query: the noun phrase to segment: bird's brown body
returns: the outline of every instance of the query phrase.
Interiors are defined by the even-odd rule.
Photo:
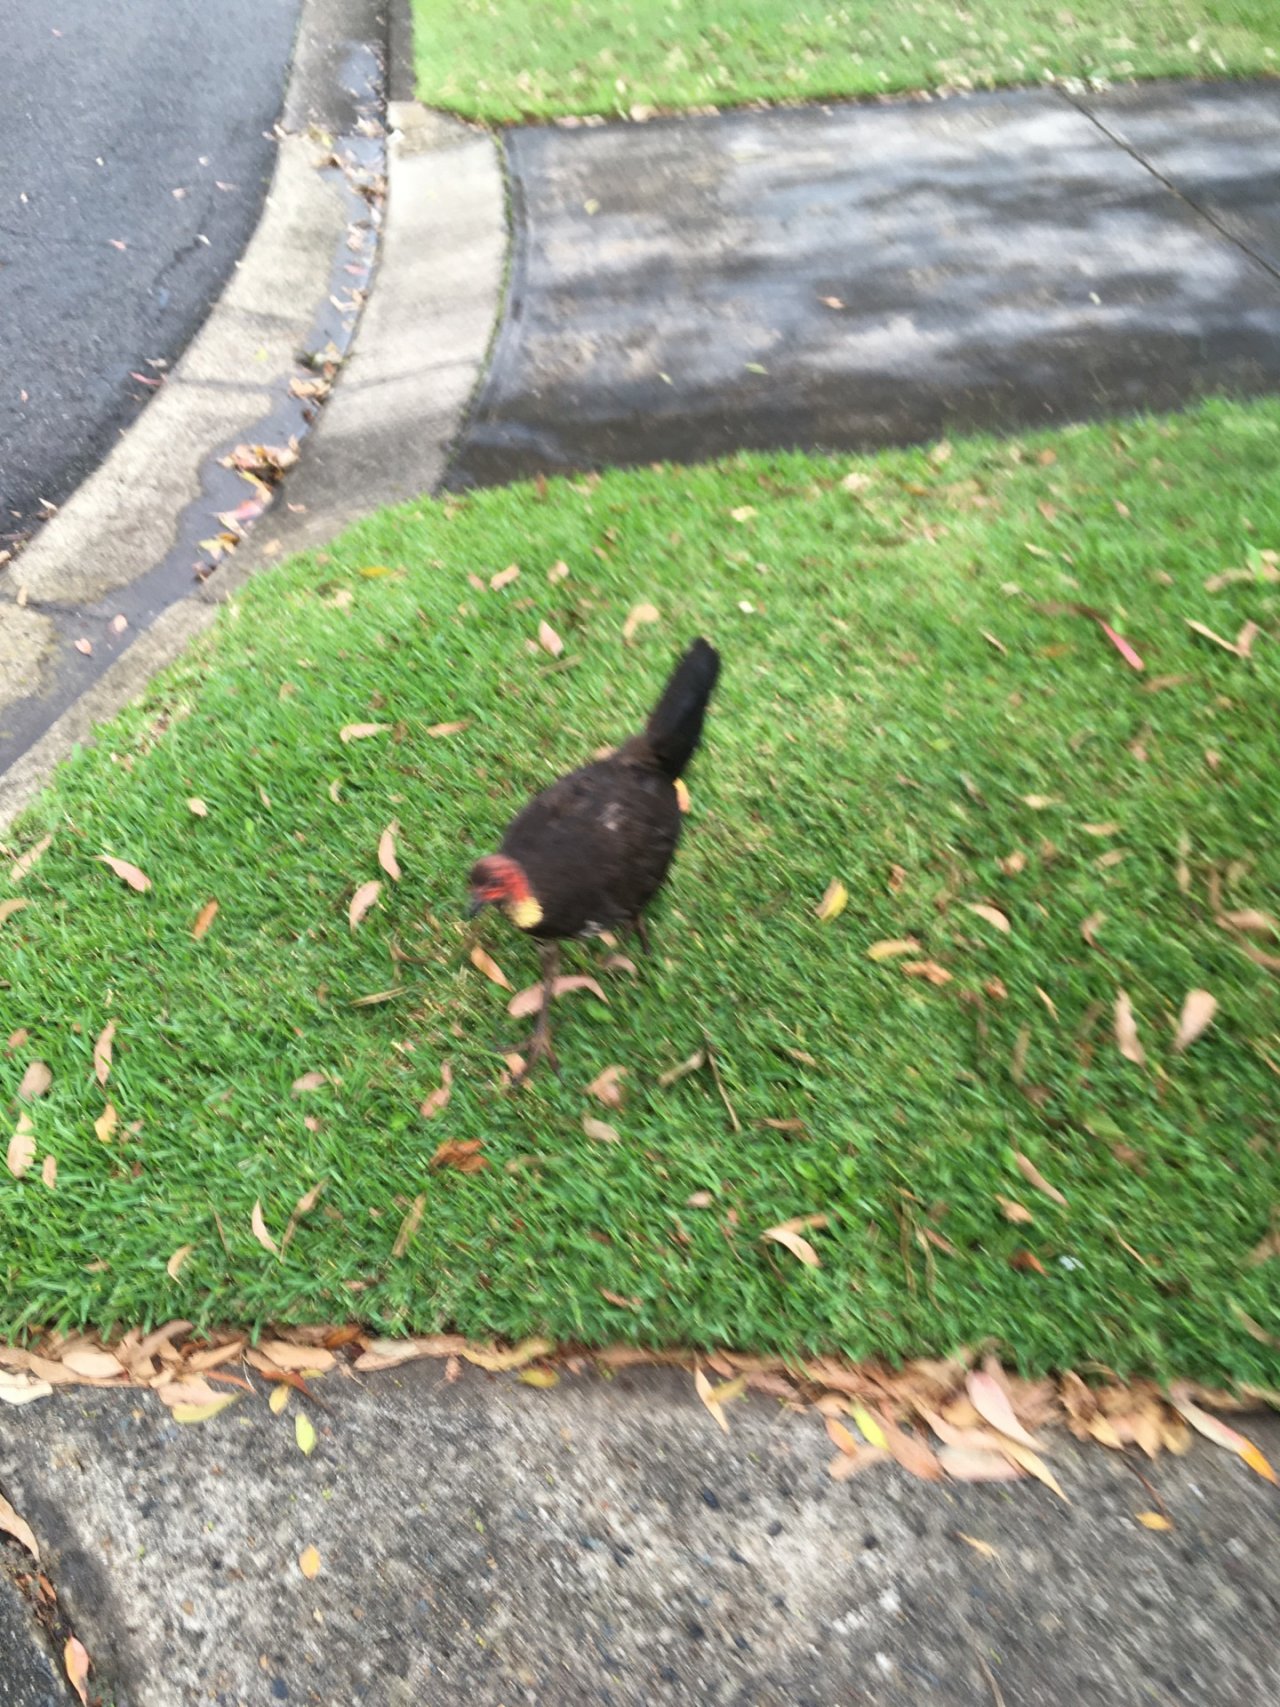
[[[550,1056],[549,1006],[558,964],[557,941],[631,927],[644,935],[643,913],[665,880],[679,839],[682,817],[676,784],[700,742],[704,712],[718,675],[719,656],[705,641],[697,640],[680,661],[644,730],[608,757],[563,776],[529,802],[507,828],[498,854],[478,861],[471,874],[473,908],[492,903],[541,944],[545,989],[529,1060]]]

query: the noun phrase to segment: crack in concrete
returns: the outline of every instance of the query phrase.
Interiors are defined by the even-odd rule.
[[[1280,269],[1227,226],[1210,208],[1199,201],[1163,172],[1136,147],[1105,123],[1091,106],[1068,90],[1057,86],[1056,91],[1063,101],[1094,125],[1106,139],[1123,151],[1198,217],[1206,222],[1230,244],[1267,272],[1276,282],[1280,284]]]

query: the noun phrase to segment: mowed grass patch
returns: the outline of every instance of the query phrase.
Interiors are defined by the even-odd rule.
[[[1007,0],[976,0],[962,7],[923,0],[799,6],[780,0],[613,0],[518,0],[499,7],[490,0],[414,0],[416,59],[421,100],[496,122],[566,114],[628,114],[634,109],[672,109],[876,94],[911,89],[968,89],[1076,78],[1097,82],[1156,77],[1210,77],[1274,73],[1280,65],[1280,23],[1268,0],[1081,0],[1067,8],[1051,0],[1011,6]]]
[[[10,896],[31,903],[0,926],[3,1033],[26,1032],[0,1059],[0,1094],[12,1131],[29,1062],[46,1062],[53,1084],[26,1104],[35,1154],[21,1179],[0,1170],[0,1326],[361,1318],[390,1333],[409,1329],[888,1354],[936,1353],[992,1337],[1026,1369],[1084,1363],[1280,1385],[1275,1332],[1280,1261],[1264,1254],[1280,1200],[1280,941],[1221,917],[1280,909],[1277,403],[866,458],[762,456],[502,490],[390,510],[253,583],[186,658],[68,765],[9,841],[12,856],[53,838]],[[653,920],[655,957],[556,1006],[563,1074],[507,1091],[503,1055],[527,1030],[468,956],[464,876],[530,792],[640,724],[679,649],[703,632],[725,658],[673,878]],[[479,941],[517,988],[536,978],[533,945],[486,913]],[[1173,1031],[1187,992],[1199,987],[1220,1004],[1210,1029],[1179,1054]],[[326,1182],[280,1257],[254,1236],[254,1203],[278,1245],[298,1198]],[[1118,991],[1131,1000],[1146,1064],[1121,1054],[1112,1025]],[[761,1234],[807,1215],[818,1268]],[[480,1141],[481,1172],[430,1165],[440,1143]],[[625,1068],[623,1108],[608,1109],[585,1089],[609,1065]],[[659,1081],[711,1040],[733,1120],[708,1068]],[[379,837],[395,819],[399,883],[378,866]],[[847,886],[848,906],[825,923],[815,912],[833,878]],[[94,1076],[93,1041],[116,1023],[106,1086]],[[1191,629],[1188,618],[1227,640],[1258,624],[1245,658]],[[134,892],[99,855],[132,861],[152,883]],[[449,1064],[452,1096],[432,1119],[419,1112]],[[347,912],[361,884],[383,888],[355,930]],[[623,642],[627,613],[647,601],[661,614]],[[598,970],[603,949],[579,945],[566,970]],[[1137,649],[1143,673],[1124,661],[1098,616]],[[868,950],[892,938],[919,946],[877,962]],[[544,622],[565,642],[557,661],[535,639]],[[587,1136],[586,1115],[614,1125],[616,1144]],[[1028,1183],[1024,1157],[1066,1202]]]

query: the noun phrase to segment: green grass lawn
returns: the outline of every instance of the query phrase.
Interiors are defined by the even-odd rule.
[[[1280,1204],[1280,977],[1245,952],[1280,955],[1275,938],[1223,927],[1220,911],[1279,910],[1280,595],[1268,553],[1280,542],[1279,402],[856,460],[760,455],[421,503],[384,513],[253,583],[200,645],[69,765],[9,839],[11,855],[54,837],[12,895],[31,903],[0,925],[0,1031],[28,1031],[0,1057],[0,1096],[14,1130],[20,1078],[35,1058],[53,1071],[49,1093],[27,1103],[35,1158],[20,1180],[0,1169],[0,1325],[363,1319],[388,1332],[452,1324],[469,1333],[923,1354],[992,1336],[1026,1367],[1103,1364],[1280,1385],[1278,1326],[1280,1259],[1250,1262]],[[701,631],[721,647],[725,671],[691,783],[689,830],[655,923],[656,958],[556,1007],[563,1076],[504,1091],[502,1053],[526,1030],[468,958],[464,876],[529,792],[638,724],[683,642]],[[481,942],[518,988],[537,976],[532,944],[485,914]],[[1218,998],[1217,1020],[1184,1054],[1172,1047],[1184,994],[1199,986]],[[279,1259],[254,1239],[254,1200],[278,1243],[297,1199],[322,1180],[327,1188]],[[760,1237],[777,1222],[810,1214],[817,1269]],[[1118,989],[1131,997],[1147,1064],[1120,1055],[1111,1017]],[[428,1166],[449,1139],[482,1141],[483,1172]],[[711,1038],[738,1131],[707,1068],[659,1084]],[[625,1067],[626,1104],[610,1111],[584,1089],[608,1065]],[[1193,632],[1188,617],[1226,638],[1261,625],[1247,660]],[[1100,610],[1146,661],[1135,673],[1081,604]],[[93,1040],[114,1020],[114,1059],[105,1089],[94,1078]],[[347,907],[360,884],[382,878],[382,895],[355,931]],[[103,853],[137,864],[153,886],[136,894],[100,862]],[[395,818],[402,880],[377,866],[379,835]],[[814,910],[832,878],[848,885],[847,909],[825,924]],[[453,1097],[433,1120],[418,1111],[449,1063]],[[910,936],[921,946],[902,959],[869,959],[872,944]],[[627,612],[648,600],[662,615],[623,644]],[[1063,1208],[1022,1177],[1017,1152],[1068,1200]],[[532,642],[544,620],[565,640],[559,663]],[[399,1256],[396,1236],[420,1193],[422,1222]],[[584,1134],[588,1113],[616,1126],[617,1144]],[[1254,566],[1256,576],[1207,591],[1208,576]],[[521,575],[497,592],[475,587],[514,562]],[[191,927],[211,899],[220,910],[199,941]],[[907,974],[914,962],[936,962],[947,982]],[[383,730],[344,744],[339,730],[362,722]],[[582,944],[570,962],[591,969],[604,950]],[[972,907],[998,908],[1005,934]]]
[[[875,94],[893,90],[984,87],[1068,78],[1117,81],[1134,77],[1249,75],[1280,70],[1280,16],[1272,0],[1074,0],[1068,7],[1055,0],[972,0],[963,7],[926,0],[795,5],[784,0],[528,0],[414,0],[415,46],[421,100],[493,122],[559,114],[626,113],[635,107],[664,109]]]

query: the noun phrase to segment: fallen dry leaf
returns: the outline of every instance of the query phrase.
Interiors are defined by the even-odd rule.
[[[1144,1066],[1146,1061],[1145,1052],[1138,1038],[1136,1021],[1129,996],[1125,991],[1119,990],[1116,997],[1114,1011],[1114,1028],[1116,1043],[1123,1057],[1138,1066]]]
[[[41,1177],[43,1185],[50,1191],[56,1189],[58,1166],[56,1158],[51,1154],[47,1154],[43,1160],[41,1170]]]
[[[1211,1024],[1218,1009],[1218,1001],[1209,991],[1196,989],[1189,992],[1185,998],[1173,1046],[1176,1052],[1181,1052],[1190,1046]]]
[[[470,718],[459,721],[438,723],[428,727],[425,731],[426,736],[433,738],[443,738],[466,731],[470,724]]]
[[[848,891],[844,883],[837,878],[830,882],[815,910],[817,918],[822,922],[830,922],[839,916],[846,908],[848,901]]]
[[[1034,1218],[1031,1212],[1019,1203],[997,1193],[996,1199],[1006,1219],[1016,1224],[1028,1224],[1033,1222]]]
[[[1012,1154],[1016,1165],[1023,1176],[1034,1188],[1040,1191],[1061,1207],[1067,1207],[1067,1200],[1060,1190],[1050,1184],[1030,1159],[1021,1152],[1014,1150]]]
[[[169,1278],[176,1281],[183,1265],[194,1249],[193,1245],[188,1244],[179,1247],[175,1250],[166,1263],[166,1271]]]
[[[1097,948],[1096,934],[1105,921],[1106,915],[1100,911],[1095,911],[1082,922],[1080,928],[1081,937],[1090,948]]]
[[[95,1074],[99,1086],[106,1087],[113,1062],[113,1041],[116,1030],[116,1023],[113,1018],[101,1031],[94,1044],[93,1055]]]
[[[1239,1456],[1254,1472],[1274,1484],[1278,1482],[1276,1473],[1261,1451],[1249,1440],[1191,1401],[1187,1387],[1176,1383],[1170,1390],[1171,1401],[1182,1417],[1204,1437]]]
[[[816,1268],[820,1267],[820,1260],[813,1246],[799,1234],[786,1224],[782,1224],[766,1230],[759,1236],[764,1240],[776,1242],[791,1251],[801,1263],[808,1267]]]
[[[1144,662],[1127,640],[1105,621],[1099,621],[1099,626],[1108,639],[1132,669],[1141,673],[1145,668]]]
[[[443,1142],[438,1146],[430,1161],[430,1166],[434,1168],[451,1167],[464,1174],[475,1174],[489,1166],[487,1160],[481,1153],[484,1140],[461,1140],[451,1139]]]
[[[586,1136],[597,1141],[613,1143],[620,1142],[620,1135],[615,1127],[592,1116],[584,1116],[582,1122],[583,1130]]]
[[[15,886],[22,882],[35,864],[50,847],[53,839],[52,834],[48,834],[38,841],[14,862],[10,869],[10,882]]]
[[[699,1367],[695,1366],[694,1373],[695,1389],[700,1399],[724,1433],[729,1434],[729,1422],[715,1396],[715,1391],[707,1377]]]
[[[966,905],[969,911],[980,917],[1002,933],[1009,934],[1011,929],[1010,921],[1004,913],[994,906],[983,904],[970,903]]]
[[[1280,922],[1272,914],[1256,909],[1243,909],[1217,913],[1217,923],[1246,932],[1251,932],[1280,937]]]
[[[299,1555],[298,1563],[301,1574],[308,1580],[314,1580],[321,1568],[321,1556],[317,1548],[313,1545],[308,1545]]]
[[[97,857],[131,888],[137,892],[146,892],[152,887],[151,880],[135,865],[130,862],[104,854]]]
[[[112,1380],[127,1373],[124,1364],[112,1353],[90,1347],[77,1346],[63,1352],[61,1359],[63,1366],[74,1374],[90,1380]]]
[[[1195,633],[1234,655],[1240,656],[1237,644],[1222,637],[1205,625],[1195,620],[1183,618],[1187,626]]]
[[[706,1063],[705,1049],[698,1049],[675,1067],[666,1071],[660,1076],[658,1081],[660,1088],[666,1089],[690,1074],[702,1068]]]
[[[940,987],[952,981],[952,974],[933,960],[903,962],[900,969],[905,976],[923,978],[933,985]]]
[[[1246,621],[1242,626],[1236,637],[1235,648],[1238,656],[1243,659],[1251,658],[1253,642],[1261,631],[1258,625],[1252,621]]]
[[[1041,1457],[1035,1452],[1018,1441],[1006,1441],[1002,1448],[1004,1455],[1041,1482],[1066,1503],[1070,1503],[1061,1487]]]
[[[399,828],[397,820],[393,820],[384,830],[380,836],[377,853],[379,867],[394,881],[399,881],[402,874],[396,855],[396,838]]]
[[[502,570],[495,573],[489,580],[489,588],[493,591],[499,591],[514,582],[520,575],[520,570],[518,564],[512,563]]]
[[[703,1190],[692,1193],[685,1201],[687,1207],[698,1208],[708,1208],[714,1203],[714,1195],[711,1191]]]
[[[206,902],[197,915],[191,929],[191,934],[194,940],[201,940],[207,933],[219,911],[219,902],[214,898]]]
[[[867,950],[867,957],[876,963],[898,957],[904,954],[919,952],[920,945],[916,938],[901,938],[897,939],[886,939],[872,944]]]
[[[90,1668],[90,1659],[84,1644],[74,1635],[65,1640],[63,1652],[64,1670],[80,1701],[87,1704],[88,1699],[86,1687]]]
[[[433,1118],[445,1108],[450,1100],[453,1075],[451,1065],[447,1060],[441,1063],[441,1084],[439,1088],[428,1095],[420,1105],[420,1114],[427,1119]]]
[[[1169,1532],[1175,1527],[1168,1517],[1153,1511],[1140,1511],[1134,1514],[1137,1522],[1145,1528],[1158,1532]]]
[[[1022,1479],[1024,1473],[1019,1466],[1001,1454],[961,1447],[942,1446],[935,1455],[948,1478],[964,1482],[1001,1482]]]
[[[609,1065],[586,1088],[586,1093],[595,1097],[609,1108],[620,1109],[623,1104],[623,1092],[621,1082],[627,1070],[621,1066]]]
[[[552,999],[557,999],[563,995],[581,989],[588,990],[607,1006],[607,997],[596,979],[585,975],[562,975],[553,980]],[[544,985],[540,983],[515,994],[506,1006],[511,1017],[520,1018],[539,1012],[543,1005]]]
[[[382,885],[379,880],[369,880],[359,886],[354,893],[348,906],[348,917],[349,927],[352,931],[356,930],[376,901],[381,893]]]
[[[494,983],[508,990],[512,989],[511,983],[495,962],[479,945],[474,945],[470,952],[469,958],[472,965]]]
[[[302,1219],[313,1210],[327,1187],[328,1179],[324,1178],[299,1197],[287,1223],[281,1242],[281,1252],[287,1249],[295,1234]]]
[[[847,1428],[834,1417],[828,1416],[824,1419],[827,1432],[832,1441],[842,1453],[852,1457],[856,1456],[862,1449],[861,1445]]]
[[[560,1377],[556,1370],[548,1368],[529,1368],[519,1372],[517,1379],[520,1383],[537,1389],[545,1390],[557,1386]],[[602,1295],[610,1302],[620,1302],[613,1295],[606,1292]]]
[[[2,925],[10,918],[20,911],[32,904],[29,899],[18,897],[0,902],[0,925]]]
[[[272,1388],[268,1398],[269,1409],[276,1415],[280,1415],[286,1407],[289,1401],[291,1389],[287,1384],[277,1383]]]
[[[686,815],[692,810],[692,805],[690,792],[683,778],[676,778],[673,784],[677,799],[677,804],[681,813]]]
[[[208,808],[206,803],[198,797],[189,797],[186,802],[188,810],[197,817],[204,818],[208,816]]]
[[[1049,809],[1062,803],[1059,797],[1035,794],[1031,794],[1022,797],[1024,802],[1030,809],[1038,811]]]
[[[109,1143],[113,1137],[118,1127],[118,1113],[114,1105],[108,1101],[105,1107],[103,1113],[95,1119],[94,1124],[95,1135],[100,1143]]]
[[[994,1561],[1000,1558],[999,1550],[991,1543],[961,1531],[955,1531],[956,1537],[977,1552],[983,1557]]]
[[[410,1208],[404,1217],[392,1248],[392,1258],[397,1260],[404,1255],[421,1222],[426,1202],[426,1193],[420,1193],[414,1200]],[[437,1165],[441,1156],[438,1149],[432,1165]],[[447,1149],[448,1145],[442,1145],[440,1149]],[[479,1149],[478,1141],[475,1148]]]
[[[33,1060],[28,1065],[19,1084],[17,1095],[20,1099],[33,1100],[45,1095],[52,1085],[53,1074],[47,1064],[39,1060]]]
[[[997,862],[1002,873],[1007,876],[1017,876],[1025,869],[1027,862],[1027,856],[1022,850],[1016,849],[1008,855],[1000,857]]]
[[[564,643],[560,636],[550,624],[543,620],[539,622],[538,635],[538,644],[554,658],[559,658],[564,650]]]
[[[345,744],[358,740],[371,738],[389,730],[393,726],[384,724],[368,722],[360,722],[344,725],[339,732],[339,738]]]
[[[255,1238],[263,1248],[272,1254],[279,1255],[279,1248],[267,1229],[260,1201],[256,1199],[251,1214],[251,1228]]]
[[[490,1372],[501,1373],[518,1369],[555,1350],[552,1342],[540,1337],[531,1337],[506,1350],[475,1346],[465,1343],[458,1347],[458,1354],[473,1364]]]
[[[323,1346],[304,1345],[278,1339],[263,1339],[255,1349],[274,1369],[293,1372],[325,1373],[332,1369],[337,1361],[333,1351]],[[245,1354],[252,1362],[253,1352]]]
[[[982,1418],[1001,1434],[1033,1452],[1037,1450],[1040,1443],[1024,1428],[1015,1415],[1007,1393],[994,1376],[982,1370],[970,1370],[966,1376],[965,1389],[974,1408]]]
[[[305,1092],[321,1089],[329,1084],[329,1077],[326,1073],[318,1071],[312,1071],[302,1075],[293,1081],[291,1087],[291,1094],[297,1096]]]
[[[52,1384],[24,1371],[13,1374],[0,1369],[0,1402],[17,1408],[51,1395],[54,1390]]]
[[[316,1431],[310,1419],[304,1411],[298,1411],[295,1416],[295,1438],[297,1446],[304,1456],[309,1456],[315,1447],[316,1441]]]
[[[641,603],[632,608],[627,617],[622,631],[624,643],[630,644],[639,625],[660,622],[660,613],[657,607],[650,603]]]

